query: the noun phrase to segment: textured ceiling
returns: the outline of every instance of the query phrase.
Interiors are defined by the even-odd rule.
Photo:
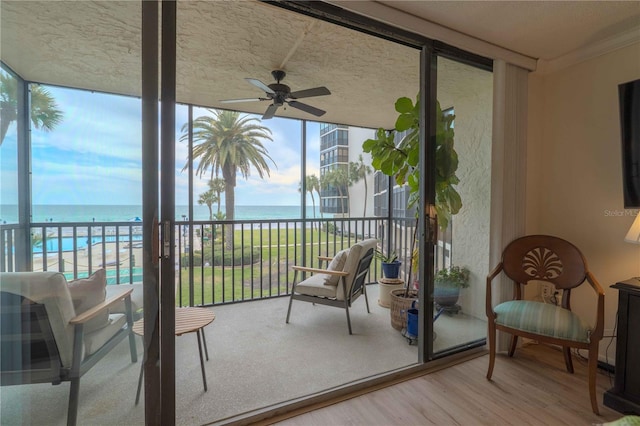
[[[320,120],[369,127],[391,127],[394,119],[393,101],[400,96],[415,96],[418,89],[419,51],[255,1],[179,1],[177,25],[177,101],[203,106],[233,108],[248,112],[263,113],[268,102],[220,104],[220,99],[260,97],[264,92],[244,81],[245,77],[257,78],[267,84],[273,82],[270,70],[283,69],[287,72],[284,82],[294,91],[320,86],[328,87],[333,95],[306,99],[307,103],[328,111]],[[4,1],[0,2],[1,59],[26,80],[86,89],[139,96],[141,84],[141,18],[140,1]],[[387,1],[382,3],[528,56],[552,59],[638,24],[640,13],[640,2],[447,2]],[[285,110],[281,106],[277,116],[316,119],[310,115],[289,107]],[[449,75],[450,81],[456,81],[456,75]]]

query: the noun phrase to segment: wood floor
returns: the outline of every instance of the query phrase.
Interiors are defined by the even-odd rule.
[[[321,408],[272,423],[280,426],[375,425],[583,425],[596,425],[619,419],[622,415],[602,405],[602,393],[612,386],[613,377],[609,377],[608,373],[599,372],[597,382],[598,398],[601,416],[597,416],[591,412],[587,386],[586,362],[574,356],[575,375],[566,372],[562,355],[559,350],[543,345],[529,344],[516,352],[514,358],[509,358],[504,354],[498,354],[491,383],[485,377],[489,356],[481,356],[470,361]]]

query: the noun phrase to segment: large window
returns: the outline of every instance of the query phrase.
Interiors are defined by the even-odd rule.
[[[49,108],[59,111],[59,121],[50,127],[33,128],[31,133],[32,195],[32,221],[37,223],[48,222],[86,222],[127,221],[141,216],[142,173],[141,128],[140,100],[136,98],[42,85],[30,84],[31,93],[46,93],[51,100]]]
[[[18,79],[6,71],[0,68],[0,129],[1,133],[0,138],[0,223],[18,223],[18,218],[18,133],[17,128],[18,106]]]

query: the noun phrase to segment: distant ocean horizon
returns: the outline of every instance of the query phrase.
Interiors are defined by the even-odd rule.
[[[119,222],[134,221],[142,217],[142,205],[33,205],[32,218],[32,223],[51,222]],[[235,220],[301,219],[302,215],[302,206],[249,206],[237,205],[235,209]],[[0,210],[0,222],[9,223],[16,223],[18,218],[17,205],[1,205]],[[205,205],[193,205],[193,220],[209,220],[209,208]],[[183,220],[189,216],[189,207],[181,205],[175,207],[175,220],[179,221]],[[314,210],[312,206],[307,206],[306,218],[314,218]],[[315,217],[320,218],[319,207],[315,207]],[[217,206],[213,206],[214,216],[217,211]],[[220,209],[224,213],[224,205]]]

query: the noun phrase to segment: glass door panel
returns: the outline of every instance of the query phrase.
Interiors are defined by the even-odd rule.
[[[492,72],[440,56],[437,59],[437,96],[439,117],[436,160],[438,173],[444,174],[443,182],[449,182],[460,197],[461,205],[454,208],[450,217],[445,214],[439,214],[439,226],[434,265],[434,332],[433,351],[436,356],[481,342],[486,338],[485,295],[485,278],[488,272],[491,180],[491,150],[493,82]],[[450,200],[456,205],[455,199],[449,194]],[[437,197],[444,197],[437,189]],[[446,163],[451,167],[448,171],[445,167]]]

